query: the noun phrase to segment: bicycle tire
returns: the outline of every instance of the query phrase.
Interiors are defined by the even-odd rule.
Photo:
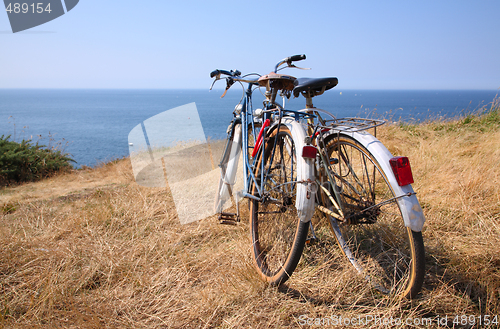
[[[331,216],[327,216],[338,244],[346,257],[356,269],[361,274],[378,290],[386,294],[400,296],[406,298],[414,298],[421,289],[425,274],[425,254],[422,233],[413,231],[405,226],[401,208],[395,198],[394,191],[384,171],[373,155],[360,143],[350,136],[333,134],[325,138],[324,144],[329,158],[328,170],[333,174],[335,182],[328,187],[333,195],[336,189],[339,197],[345,221],[338,220]],[[332,211],[339,213],[326,196],[321,198]]]
[[[296,207],[296,198],[300,197],[297,193],[299,183],[294,182],[297,178],[298,161],[303,161],[302,166],[309,166],[302,157],[297,155],[297,144],[292,135],[289,128],[285,125],[281,125],[279,129],[275,128],[265,139],[265,152],[257,155],[259,162],[263,155],[265,163],[264,168],[266,173],[264,186],[267,191],[263,201],[251,200],[250,205],[250,222],[252,241],[252,256],[258,272],[265,281],[272,285],[280,285],[287,281],[297,266],[303,251],[308,232],[309,221],[300,221]],[[255,169],[256,177],[261,177],[261,166]],[[251,190],[254,195],[259,196],[254,182]],[[277,199],[279,204],[270,200]],[[276,145],[274,155],[272,149]]]

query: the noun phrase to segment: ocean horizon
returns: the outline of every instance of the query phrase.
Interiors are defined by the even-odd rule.
[[[242,90],[235,85],[222,100],[220,97],[224,90],[191,89],[0,89],[0,135],[11,135],[14,140],[30,139],[48,146],[60,144],[64,152],[69,153],[76,161],[75,167],[92,166],[128,155],[128,134],[134,127],[150,117],[176,107],[195,102],[197,107],[202,125],[206,136],[215,139],[224,138],[226,129],[232,117],[232,111],[243,95]],[[499,90],[356,90],[335,88],[313,99],[314,105],[329,111],[338,117],[364,117],[381,118],[390,121],[419,122],[436,119],[448,119],[474,112],[492,102]],[[305,101],[303,97],[288,100],[287,107],[296,110],[304,107]],[[253,108],[261,107],[262,96],[257,89],[254,93]]]

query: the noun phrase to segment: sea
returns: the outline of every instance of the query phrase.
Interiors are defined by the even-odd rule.
[[[212,139],[223,139],[235,106],[243,96],[243,91],[231,90],[221,100],[222,90],[169,90],[119,89],[0,89],[0,135],[10,135],[11,140],[20,141],[29,139],[49,147],[56,147],[68,154],[76,161],[74,167],[94,166],[129,155],[128,136],[132,129],[151,117],[171,109],[194,102],[198,111],[205,135]],[[314,106],[329,111],[337,117],[367,117],[383,119],[392,122],[406,122],[411,123],[437,119],[449,119],[477,111],[491,103],[499,90],[347,90],[333,89],[313,99]],[[305,106],[304,97],[287,100],[287,108],[298,110]],[[254,93],[253,108],[262,107],[263,96],[257,89]]]

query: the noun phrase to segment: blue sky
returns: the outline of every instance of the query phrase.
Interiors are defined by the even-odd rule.
[[[300,77],[337,76],[340,89],[500,89],[500,0],[458,1],[337,1],[188,1],[117,1],[81,0],[73,10],[55,20],[26,31],[12,34],[6,13],[0,13],[0,88],[207,88],[212,84],[208,74],[214,69],[238,69],[243,72],[268,73],[280,59],[293,54],[307,54],[307,60],[299,63],[312,71],[286,70],[281,72]]]

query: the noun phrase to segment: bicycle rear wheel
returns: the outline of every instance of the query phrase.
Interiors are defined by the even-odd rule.
[[[365,147],[349,136],[339,135],[330,135],[325,140],[325,146],[329,159],[328,169],[333,179],[329,185],[330,193],[340,199],[340,208],[343,213],[343,220],[328,216],[333,231],[340,247],[350,262],[375,288],[384,293],[410,298],[415,297],[422,287],[425,271],[424,246],[421,232],[415,232],[405,226],[402,213],[386,174],[375,158]],[[326,201],[326,206],[335,213],[341,215],[330,201]],[[329,200],[324,194],[322,200]]]
[[[261,277],[272,285],[279,285],[285,282],[291,275],[300,260],[307,236],[309,223],[300,220],[296,207],[296,202],[298,186],[298,161],[304,161],[303,157],[297,156],[296,144],[289,129],[284,124],[278,129],[274,129],[265,141],[265,153],[259,152],[257,164],[264,156],[264,170],[260,165],[256,170],[257,183],[260,184],[262,171],[264,171],[264,182],[263,196],[259,195],[255,183],[252,188],[252,195],[262,197],[262,201],[250,200],[250,222],[253,247],[252,252],[255,265]]]

